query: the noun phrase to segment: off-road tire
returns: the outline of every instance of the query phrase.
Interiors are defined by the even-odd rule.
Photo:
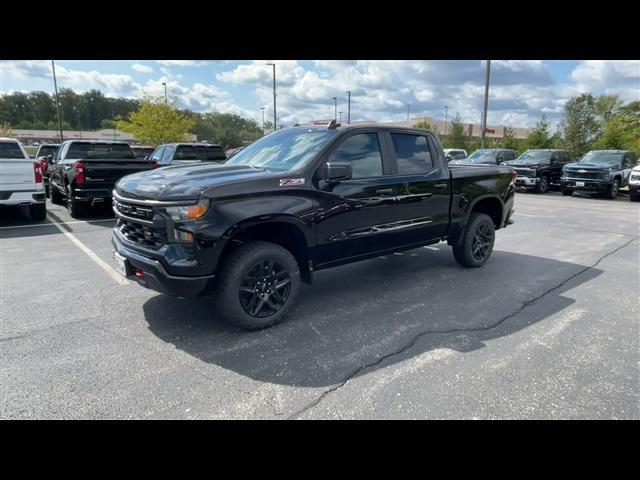
[[[495,240],[495,229],[493,221],[489,215],[483,213],[473,212],[470,216],[468,224],[463,233],[460,241],[455,243],[453,247],[453,253],[457,262],[466,267],[473,268],[481,267],[489,258],[492,252]],[[489,243],[478,250],[478,243],[482,244]],[[484,238],[484,241],[479,242],[479,238]]]

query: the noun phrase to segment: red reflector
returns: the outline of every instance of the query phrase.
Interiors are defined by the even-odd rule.
[[[77,183],[84,183],[86,179],[84,170],[85,168],[85,164],[81,162],[76,162],[74,165],[76,171],[75,175],[75,179]]]
[[[142,278],[144,274],[143,271],[139,270],[137,270],[135,274],[136,277],[138,278]]]
[[[161,166],[158,162],[154,162],[153,161],[152,166],[153,169],[158,168]]]

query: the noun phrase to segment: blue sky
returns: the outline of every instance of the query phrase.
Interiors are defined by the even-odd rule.
[[[346,116],[346,91],[352,90],[352,120],[387,121],[406,119],[408,103],[411,115],[444,118],[445,104],[451,117],[458,112],[465,122],[478,122],[481,114],[484,85],[484,61],[275,61],[277,70],[278,118],[286,125],[322,118],[332,118],[334,110],[332,97],[338,97],[338,109]],[[272,72],[266,61],[68,61],[55,61],[59,87],[67,87],[81,92],[96,87],[108,96],[138,98],[164,95],[163,81],[167,83],[170,97],[178,106],[200,111],[230,112],[261,121],[260,107],[264,105],[266,118],[272,118]],[[586,92],[597,94],[617,94],[626,101],[640,100],[640,61],[492,61],[488,124],[502,124],[518,127],[533,126],[544,112],[553,125],[560,119],[564,103],[570,97]],[[34,90],[53,91],[50,61],[0,61],[0,94]]]

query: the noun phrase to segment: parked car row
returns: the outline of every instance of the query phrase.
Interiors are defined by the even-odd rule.
[[[540,193],[545,193],[551,188],[560,189],[564,195],[572,195],[574,191],[605,194],[609,198],[614,199],[618,196],[620,188],[629,187],[631,201],[638,201],[637,188],[634,180],[632,188],[631,173],[637,163],[637,158],[631,150],[598,150],[590,151],[577,161],[572,161],[569,151],[560,149],[529,149],[516,158],[515,150],[508,149],[479,149],[466,158],[455,159],[448,153],[446,159],[452,164],[487,164],[512,166],[517,173],[516,188],[523,190],[530,190]]]

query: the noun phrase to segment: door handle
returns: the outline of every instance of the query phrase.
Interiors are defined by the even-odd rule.
[[[378,189],[374,192],[377,194],[384,195],[393,195],[394,192],[393,189],[389,188],[384,188],[382,189]]]

